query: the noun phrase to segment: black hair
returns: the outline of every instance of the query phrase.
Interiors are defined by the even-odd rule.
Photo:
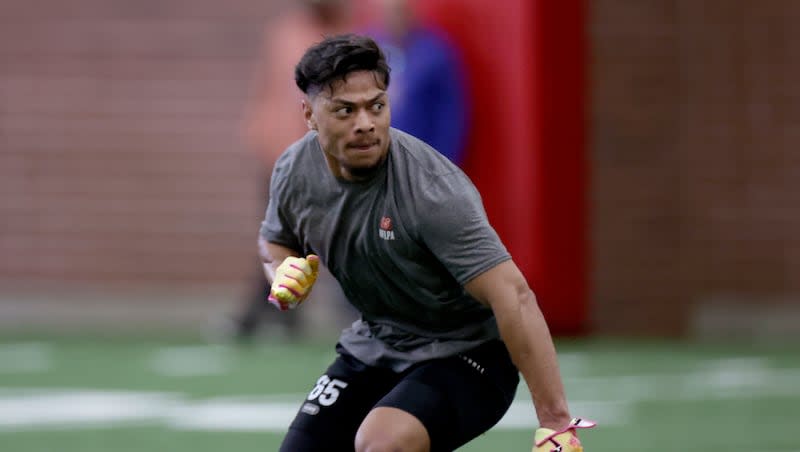
[[[332,83],[338,80],[345,80],[349,73],[357,71],[372,71],[383,79],[384,88],[388,88],[390,77],[390,70],[383,52],[374,40],[366,36],[351,34],[345,34],[325,38],[324,40],[308,48],[295,68],[295,81],[299,89],[306,94],[315,95],[324,87],[330,87]]]

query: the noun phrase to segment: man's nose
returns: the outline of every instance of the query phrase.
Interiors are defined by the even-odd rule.
[[[356,117],[356,133],[369,132],[374,131],[375,125],[372,116],[365,110],[358,110]]]

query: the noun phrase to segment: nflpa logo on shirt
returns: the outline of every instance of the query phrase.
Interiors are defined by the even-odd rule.
[[[390,217],[385,216],[381,218],[379,231],[379,235],[382,239],[387,240],[395,240],[393,229],[392,221]]]

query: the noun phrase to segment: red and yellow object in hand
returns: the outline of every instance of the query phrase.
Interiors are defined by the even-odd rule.
[[[319,271],[319,257],[312,254],[305,258],[289,256],[277,267],[268,300],[272,304],[282,311],[293,309],[305,300],[310,293]]]
[[[563,429],[558,431],[546,428],[540,428],[535,431],[535,444],[532,452],[583,452],[583,448],[575,430],[581,428],[593,428],[597,423],[579,418],[575,418],[570,421],[568,426]]]

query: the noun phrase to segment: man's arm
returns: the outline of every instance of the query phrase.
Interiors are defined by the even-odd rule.
[[[540,426],[556,430],[562,429],[571,422],[554,345],[544,318],[538,306],[536,298],[519,269],[512,261],[508,260],[483,273],[466,284],[465,289],[476,299],[492,308],[498,324],[500,332],[513,361],[525,379],[532,397]]]
[[[299,257],[299,253],[291,249],[284,246],[269,242],[262,237],[259,237],[258,243],[259,249],[259,253],[266,278],[271,285],[275,278],[275,273],[278,266],[289,256]]]

